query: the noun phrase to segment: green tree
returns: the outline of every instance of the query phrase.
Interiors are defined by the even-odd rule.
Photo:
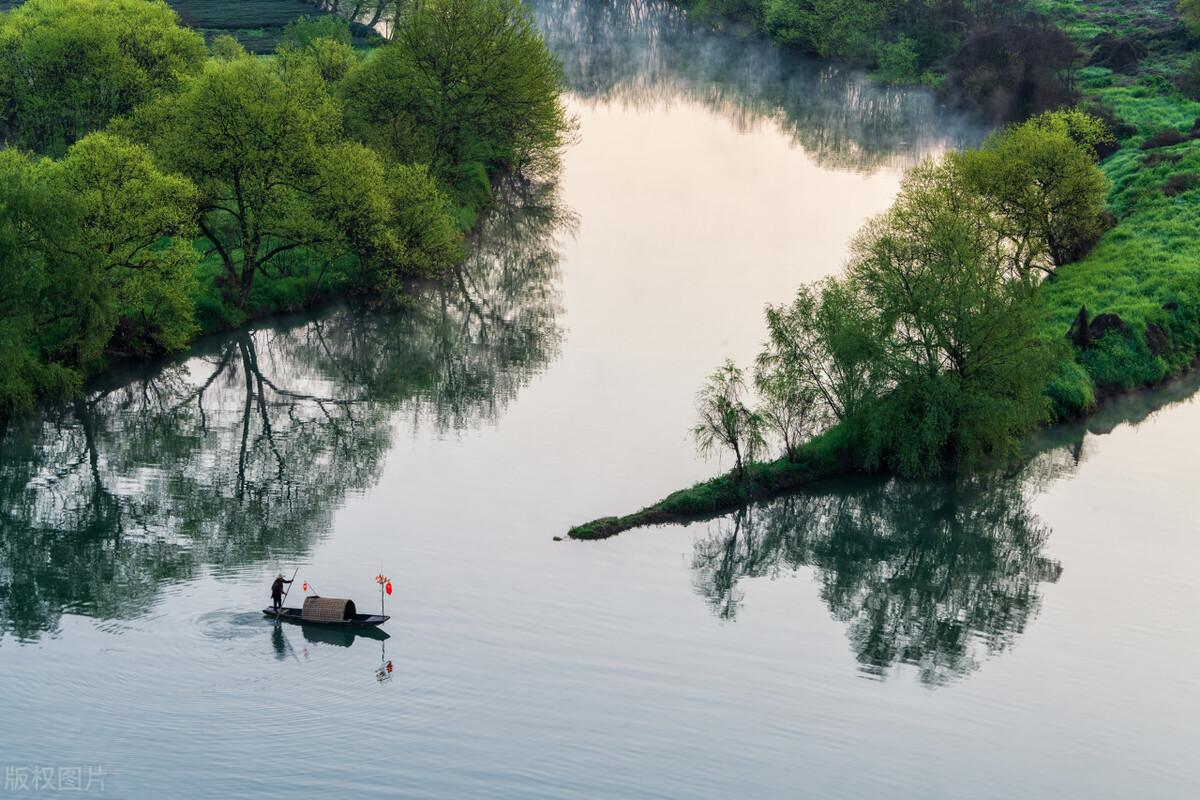
[[[229,61],[249,56],[246,49],[237,38],[229,34],[222,34],[213,38],[209,48],[212,57],[221,61]]]
[[[893,41],[879,46],[876,51],[878,66],[874,76],[887,83],[898,84],[912,83],[919,80],[921,68],[917,51],[911,38],[902,34]]]
[[[454,187],[460,200],[477,203],[487,191],[487,176],[542,165],[556,156],[569,126],[559,94],[560,69],[519,0],[428,0],[414,4],[398,21],[392,43],[380,48],[348,74],[342,87],[349,132],[394,162],[429,164],[434,174]]]
[[[870,461],[886,460],[903,473],[915,475],[935,473],[949,457],[967,468],[984,457],[1014,454],[1019,437],[1049,416],[1043,390],[1056,362],[1056,350],[1036,337],[1040,314],[1035,301],[1036,283],[1026,276],[1014,276],[979,199],[958,169],[956,159],[923,163],[908,173],[893,208],[863,228],[853,245],[847,280],[885,331],[878,367],[889,385],[867,412],[866,452]]]
[[[731,359],[712,373],[697,395],[696,403],[699,419],[692,432],[700,452],[706,455],[719,448],[727,448],[733,452],[735,460],[734,473],[740,478],[744,476],[745,464],[754,460],[764,447],[763,421],[760,415],[749,408],[745,401],[746,387],[743,373]]]
[[[386,179],[386,190],[392,213],[391,229],[399,238],[404,247],[407,272],[430,277],[438,276],[463,258],[465,254],[463,234],[455,223],[451,199],[424,165],[397,164],[388,168]]]
[[[1178,11],[1182,23],[1190,35],[1194,37],[1200,38],[1200,0],[1179,0],[1178,5]]]
[[[400,258],[401,250],[387,230],[382,163],[365,148],[341,142],[339,110],[320,76],[310,69],[290,70],[282,77],[268,62],[244,57],[228,62],[213,62],[179,94],[160,98],[140,111],[122,127],[149,142],[159,160],[170,169],[190,178],[199,189],[199,230],[221,261],[228,294],[238,308],[244,308],[258,274],[279,265],[287,254],[318,254],[325,266],[354,251],[390,263]]]
[[[185,179],[161,174],[145,149],[106,133],[93,133],[76,142],[62,161],[33,161],[13,150],[0,151],[0,176],[4,187],[0,215],[0,253],[5,297],[0,302],[0,357],[6,377],[0,384],[0,413],[27,406],[36,396],[70,394],[99,363],[106,350],[120,349],[142,353],[180,348],[192,335],[192,290],[196,255],[190,244],[196,191]]]
[[[28,408],[38,396],[71,393],[79,388],[82,376],[77,370],[49,362],[55,344],[51,327],[54,315],[70,316],[78,309],[71,292],[76,284],[70,281],[58,285],[59,293],[54,297],[54,286],[40,244],[40,232],[49,221],[55,218],[54,207],[36,173],[34,164],[17,151],[0,149],[0,421],[13,412]],[[50,305],[55,299],[61,304],[57,309]]]
[[[203,37],[179,26],[175,12],[162,0],[29,0],[0,17],[0,135],[7,141],[36,151],[60,154],[75,140],[161,92],[175,90],[184,78],[199,71],[206,54]]]
[[[884,28],[894,7],[894,3],[865,0],[764,0],[764,27],[774,37],[787,44],[799,47],[827,58],[831,57],[870,60],[873,56],[880,31]]]
[[[766,429],[770,429],[778,438],[782,446],[785,457],[792,461],[796,460],[802,445],[823,427],[827,417],[815,387],[787,368],[765,369],[758,367],[755,374],[755,385],[762,400],[757,411]]]
[[[454,225],[449,198],[423,168],[397,165],[389,169],[375,152],[355,142],[341,142],[331,147],[317,169],[321,190],[313,195],[309,250],[319,257],[323,270],[342,259],[357,258],[359,279],[388,298],[397,299],[403,294],[403,280],[412,276],[437,277],[463,256],[461,231]]]
[[[330,38],[318,38],[303,46],[298,46],[285,43],[277,49],[276,56],[280,63],[280,67],[283,72],[304,65],[310,66],[328,83],[336,83],[344,78],[358,62],[358,56],[351,46]]]
[[[314,18],[303,17],[285,28],[282,41],[276,51],[276,57],[281,63],[281,70],[286,71],[304,65],[311,66],[326,82],[335,83],[345,77],[358,61],[358,57],[352,47],[349,26],[345,21],[329,14]]]
[[[56,268],[61,270],[65,261],[79,262],[92,292],[89,314],[96,318],[96,332],[83,354],[85,362],[92,360],[103,346],[143,353],[181,349],[195,333],[193,318],[197,253],[191,243],[195,232],[196,188],[185,178],[160,172],[147,149],[107,132],[89,134],[73,145],[62,162],[44,162],[42,168],[50,194],[72,209],[70,227],[55,227],[44,242]]]
[[[1112,139],[1102,121],[1078,110],[1048,112],[992,135],[981,148],[956,154],[957,167],[972,190],[984,198],[986,209],[1004,240],[1014,269],[1024,275],[1036,269],[1049,273],[1059,266],[1081,258],[1100,235],[1109,182],[1096,165],[1096,148]]]
[[[814,285],[801,287],[790,305],[767,306],[765,314],[769,338],[758,358],[756,366],[759,374],[778,375],[803,395],[810,392],[825,412],[841,423],[855,419],[879,392],[876,370],[880,345],[879,324],[861,296],[843,280],[827,279]]]

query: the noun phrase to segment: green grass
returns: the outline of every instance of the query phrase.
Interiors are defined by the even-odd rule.
[[[1172,177],[1186,184],[1190,175],[1200,176],[1200,139],[1143,151],[1140,146],[1154,133],[1170,129],[1188,135],[1200,114],[1200,104],[1181,95],[1170,82],[1190,50],[1179,31],[1172,1],[1146,0],[1108,4],[1045,0],[1037,4],[1088,52],[1088,42],[1098,33],[1139,37],[1150,49],[1135,75],[1118,75],[1105,68],[1087,67],[1076,76],[1086,100],[1107,106],[1128,130],[1119,150],[1100,165],[1111,182],[1109,207],[1118,222],[1082,261],[1064,266],[1042,288],[1046,338],[1063,337],[1082,306],[1093,316],[1115,312],[1129,327],[1128,335],[1113,331],[1092,348],[1071,351],[1071,365],[1063,365],[1046,391],[1060,417],[1088,411],[1097,395],[1154,384],[1184,370],[1195,361],[1200,335],[1200,182],[1173,195],[1163,191]],[[1158,326],[1167,345],[1154,354],[1145,337],[1150,326]]]
[[[244,308],[239,308],[231,302],[221,285],[225,273],[219,258],[213,253],[201,261],[196,270],[198,292],[195,299],[196,319],[200,335],[236,328],[248,319],[297,311],[312,307],[333,297],[349,293],[356,288],[354,281],[355,265],[353,258],[347,258],[323,270],[320,261],[310,254],[300,251],[291,258],[279,260],[258,273]],[[197,248],[205,249],[207,242],[197,242]]]

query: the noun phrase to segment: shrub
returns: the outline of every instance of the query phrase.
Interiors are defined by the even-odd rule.
[[[1043,17],[1031,14],[1019,20],[1007,20],[973,30],[950,60],[942,90],[949,102],[961,108],[978,111],[994,121],[1018,121],[1040,112],[1074,103],[1078,95],[1063,76],[1076,65],[1079,55],[1076,46],[1065,34]]]
[[[1095,406],[1095,389],[1087,370],[1071,356],[1060,361],[1054,374],[1044,389],[1044,393],[1051,403],[1051,413],[1055,419],[1065,419],[1090,410]]]
[[[1166,129],[1154,133],[1141,143],[1140,148],[1146,150],[1173,146],[1187,141],[1189,138],[1177,130],[1171,129]]]
[[[1190,35],[1200,39],[1200,0],[1179,0],[1178,5],[1178,11],[1182,24]]]
[[[1102,388],[1117,388],[1125,390],[1158,382],[1168,375],[1167,364],[1162,359],[1152,355],[1144,338],[1133,331],[1126,332],[1112,331],[1095,342],[1091,348],[1081,352],[1080,359],[1096,386]]]
[[[1186,97],[1192,100],[1200,100],[1200,53],[1191,53],[1178,69],[1174,78],[1176,88]]]
[[[896,84],[912,83],[919,80],[921,72],[917,53],[913,41],[906,36],[902,35],[894,41],[884,44],[879,49],[877,56],[878,66],[875,74],[883,82]]]
[[[1163,186],[1162,190],[1165,195],[1172,197],[1180,194],[1193,188],[1200,183],[1200,175],[1193,173],[1186,173],[1171,176]]]
[[[1094,49],[1091,57],[1087,62],[1089,66],[1098,66],[1107,68],[1119,73],[1131,74],[1137,71],[1139,62],[1148,53],[1145,44],[1131,37],[1119,37],[1107,32],[1103,32],[1094,37],[1091,43]]]
[[[207,52],[201,35],[180,27],[172,9],[160,0],[31,0],[0,16],[0,135],[21,147],[60,155],[76,140],[160,93],[176,90],[186,76],[200,72]]]

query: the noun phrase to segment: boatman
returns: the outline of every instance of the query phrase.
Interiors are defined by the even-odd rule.
[[[284,584],[289,584],[293,582],[284,578],[282,574],[278,574],[271,587],[272,606],[274,611],[278,612],[281,606]]]

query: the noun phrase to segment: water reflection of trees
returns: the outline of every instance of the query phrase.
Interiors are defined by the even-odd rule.
[[[961,482],[860,481],[784,498],[753,508],[717,525],[713,534],[697,543],[693,560],[698,588],[721,617],[734,618],[743,599],[738,581],[808,567],[818,576],[822,598],[838,621],[848,624],[848,634],[862,671],[883,677],[895,663],[915,665],[923,682],[938,686],[977,668],[983,657],[1005,651],[1036,615],[1040,603],[1039,584],[1059,578],[1061,565],[1041,555],[1049,531],[1030,511],[1022,480],[1013,477],[994,476]]]
[[[346,308],[203,342],[186,360],[110,380],[70,407],[10,428],[0,440],[0,628],[24,639],[55,628],[64,610],[105,618],[127,618],[147,608],[163,583],[189,578],[203,564],[222,569],[305,552],[328,527],[331,514],[349,493],[369,487],[380,472],[397,419],[446,431],[494,420],[528,380],[555,356],[559,343],[556,231],[568,221],[550,190],[531,190],[506,197],[479,229],[471,258],[445,282],[420,288],[403,313],[385,314]]]
[[[713,523],[709,535],[695,543],[692,563],[696,587],[719,617],[734,620],[744,600],[743,579],[778,576],[806,567],[820,582],[822,598],[838,621],[846,623],[851,644],[863,672],[882,677],[896,664],[913,665],[926,685],[942,685],[977,668],[986,657],[1006,651],[1040,610],[1040,584],[1058,580],[1062,567],[1042,554],[1050,531],[1030,510],[1030,499],[1086,461],[1089,435],[1104,434],[1123,424],[1139,424],[1168,406],[1193,398],[1200,387],[1200,373],[1194,372],[1157,389],[1133,393],[1108,402],[1088,419],[1051,427],[1031,439],[1028,462],[1016,472],[989,474],[958,482],[911,482],[867,478],[822,484],[821,488],[757,505]]]
[[[637,108],[682,99],[698,102],[729,118],[741,131],[764,123],[777,124],[815,159],[830,166],[866,170],[889,164],[906,165],[937,149],[972,142],[980,133],[973,127],[939,109],[930,92],[894,88],[867,81],[860,70],[809,60],[763,40],[710,31],[664,0],[528,0],[531,9],[552,50],[562,62],[568,88],[587,101],[620,102]]]

